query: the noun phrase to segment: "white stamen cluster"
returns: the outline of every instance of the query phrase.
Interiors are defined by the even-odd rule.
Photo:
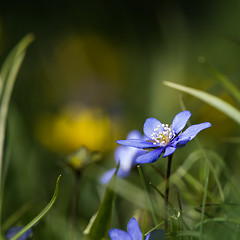
[[[161,133],[161,126],[159,125],[156,127],[151,135],[153,142],[154,145],[165,146],[176,136],[175,132],[172,130],[172,126],[170,126],[167,124],[162,124],[163,130]]]

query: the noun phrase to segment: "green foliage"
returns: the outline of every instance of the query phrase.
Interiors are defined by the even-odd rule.
[[[240,111],[225,101],[217,97],[205,92],[188,87],[178,84],[166,81],[164,81],[163,84],[172,88],[176,89],[194,96],[195,97],[196,97],[210,105],[214,107],[220,111],[224,113],[229,117],[231,118],[239,124],[240,124]]]
[[[28,34],[30,35],[25,36],[19,43],[11,52],[8,56],[4,63],[0,71],[0,101],[1,99],[0,106],[0,181],[1,181],[3,150],[4,146],[6,122],[8,112],[9,104],[10,99],[13,87],[18,73],[25,56],[27,48],[34,38],[32,34]]]
[[[101,240],[105,238],[109,230],[112,216],[112,212],[113,208],[115,193],[114,191],[116,182],[116,178],[117,170],[116,171],[108,185],[108,186],[104,195],[104,197],[98,211],[97,212],[92,218],[89,224],[89,225],[85,231],[86,236],[85,236],[84,240]]]
[[[131,216],[136,216],[145,236],[155,229],[164,228],[164,195],[166,160],[162,158],[151,166],[145,165],[141,167],[140,178],[135,168],[127,179],[118,179],[114,176],[102,198],[102,186],[98,183],[100,174],[113,165],[113,147],[115,139],[120,139],[130,129],[142,130],[142,124],[146,117],[156,117],[168,121],[179,109],[177,94],[162,85],[162,80],[169,79],[180,84],[164,81],[164,85],[188,94],[202,101],[187,102],[187,109],[191,111],[196,121],[208,119],[205,109],[208,104],[222,113],[216,115],[208,111],[210,119],[215,121],[210,133],[199,137],[200,141],[189,143],[186,149],[179,149],[174,157],[170,181],[169,212],[168,218],[169,230],[165,235],[165,239],[184,240],[240,239],[240,229],[239,150],[239,128],[234,124],[227,124],[223,114],[238,124],[240,123],[240,112],[238,106],[240,99],[239,86],[233,85],[240,79],[239,66],[233,62],[239,62],[239,52],[226,41],[219,41],[219,35],[230,31],[237,35],[239,10],[234,4],[210,3],[216,10],[205,17],[201,6],[197,13],[189,13],[189,6],[184,3],[174,4],[162,10],[155,7],[152,15],[151,3],[147,8],[139,3],[137,12],[132,11],[132,4],[121,4],[122,12],[96,1],[95,9],[88,3],[79,3],[65,13],[67,21],[63,20],[62,14],[55,14],[56,22],[50,22],[51,11],[44,11],[46,18],[37,19],[38,30],[32,22],[31,28],[37,32],[37,41],[18,75],[29,45],[35,39],[32,34],[25,36],[9,54],[0,69],[0,178],[1,182],[0,211],[0,226],[2,235],[13,225],[23,225],[33,219],[14,239],[18,238],[22,233],[36,224],[32,239],[71,240],[109,240],[107,234],[111,225],[123,229]],[[53,125],[48,122],[40,126],[52,126],[46,129],[39,128],[38,122],[50,113],[64,112],[66,105],[70,106],[74,117],[72,121],[66,122],[70,125],[75,121],[76,109],[82,108],[85,103],[96,106],[110,115],[105,124],[114,132],[114,140],[99,137],[107,132],[97,120],[90,118],[86,120],[87,124],[81,130],[67,127],[62,120],[57,118]],[[44,140],[48,141],[56,125],[58,130],[54,136],[58,145],[58,139],[67,139],[66,149],[73,149],[72,142],[77,142],[80,134],[85,142],[100,142],[107,150],[94,148],[89,151],[83,146],[78,150],[66,156],[45,147],[34,134],[36,127],[44,136]],[[10,29],[8,24],[1,28],[5,21],[16,20],[13,12],[0,17],[0,36],[4,36],[8,43],[0,42],[0,53],[18,34],[17,28]],[[49,186],[59,172],[64,170],[64,177],[58,197],[57,205],[45,216],[56,200],[60,177],[57,181],[55,192],[52,199],[43,211],[40,207],[46,205],[45,200],[49,195]],[[72,198],[75,172],[80,173],[78,200],[74,231],[71,220]],[[197,72],[199,65],[195,66],[194,60],[199,52],[204,52],[217,68],[212,67],[204,58],[198,59],[212,75],[208,78],[202,77],[202,68]],[[215,96],[202,90],[207,85],[216,93],[220,86],[221,93],[230,95],[236,104],[224,101],[220,94]],[[29,11],[28,6],[19,16],[19,30],[24,32],[29,14],[23,15]],[[57,36],[51,30],[63,22],[64,26]],[[187,81],[189,86],[199,84],[198,90],[181,84]],[[21,80],[15,89],[14,87],[17,77]],[[10,109],[10,100],[14,88],[14,92],[12,104]],[[223,17],[226,12],[231,12],[231,16]],[[147,19],[144,25],[138,19]],[[68,32],[69,22],[74,24]],[[206,25],[210,18],[212,24]],[[90,23],[89,29],[84,23]],[[74,170],[70,172],[66,165]],[[115,32],[108,28],[114,27]],[[6,239],[1,235],[0,240]],[[65,132],[72,131],[70,135]]]
[[[0,70],[0,230],[1,226],[2,206],[4,185],[2,174],[2,168],[4,156],[4,146],[5,140],[6,124],[9,106],[10,99],[16,78],[20,68],[25,56],[27,48],[34,38],[32,34],[29,34],[24,37],[10,53],[4,62]],[[5,159],[8,160],[8,158]]]

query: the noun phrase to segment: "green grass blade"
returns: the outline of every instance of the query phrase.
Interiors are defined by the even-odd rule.
[[[2,97],[2,93],[4,88],[4,85],[7,81],[8,76],[13,66],[16,59],[20,55],[26,50],[29,45],[34,39],[34,35],[32,34],[27,34],[12,50],[7,57],[2,66],[0,72],[0,97]]]
[[[200,61],[211,73],[215,78],[219,80],[225,89],[240,103],[240,92],[237,87],[233,84],[229,78],[225,75],[209,64],[205,59],[206,58],[201,58]]]
[[[3,64],[0,73],[0,97],[1,101],[0,106],[0,192],[1,190],[0,197],[0,229],[1,227],[1,222],[2,202],[3,191],[2,180],[2,168],[3,156],[5,136],[7,114],[8,114],[9,103],[12,91],[16,78],[25,55],[27,46],[33,41],[33,35],[29,34],[19,42],[19,44],[12,50]]]
[[[231,118],[239,124],[240,124],[240,111],[228,103],[221,99],[208,93],[206,93],[202,91],[188,87],[178,84],[166,81],[164,81],[163,84],[170,87],[181,91],[189,94],[196,97],[210,105],[214,107],[225,114],[229,117]]]
[[[117,171],[116,171],[108,185],[102,202],[97,213],[96,214],[90,222],[88,228],[83,232],[87,235],[84,238],[84,240],[100,240],[104,239],[107,234],[110,227],[111,220],[115,195],[115,190],[114,192],[116,181],[116,177]]]
[[[13,50],[9,55],[4,63],[0,73],[0,95],[1,99],[0,112],[0,181],[1,181],[2,175],[1,177],[2,171],[2,163],[4,143],[5,138],[5,134],[6,122],[10,99],[13,87],[18,73],[24,58],[26,51],[27,46],[34,40],[32,33],[23,38],[20,42]],[[0,186],[1,186],[1,182],[0,182]]]
[[[40,221],[40,219],[44,217],[46,213],[50,210],[54,203],[58,195],[59,185],[61,177],[61,175],[57,178],[55,191],[53,196],[51,200],[48,205],[44,208],[42,212],[41,212],[28,224],[20,231],[13,237],[9,240],[16,240],[24,233],[29,229],[34,226],[34,225]]]

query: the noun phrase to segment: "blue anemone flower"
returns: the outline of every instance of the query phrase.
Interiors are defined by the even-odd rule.
[[[199,124],[193,125],[189,127],[183,132],[182,131],[191,115],[190,111],[182,111],[175,116],[173,120],[172,125],[164,124],[154,118],[150,118],[146,119],[143,129],[144,133],[147,138],[147,140],[138,139],[120,140],[117,141],[119,144],[146,150],[149,152],[137,158],[136,161],[137,164],[152,163],[158,160],[162,153],[164,157],[171,155],[178,148],[180,148],[186,145],[186,143],[193,139],[199,132],[211,126],[210,122],[206,122]]]
[[[140,229],[139,225],[136,219],[134,217],[130,219],[127,225],[127,232],[124,231],[119,229],[114,228],[109,230],[109,235],[111,239],[112,240],[142,240],[142,233]],[[157,229],[149,233],[145,238],[145,240],[163,240],[165,235],[163,230],[161,229]]]
[[[116,148],[115,153],[115,161],[117,165],[119,164],[120,165],[118,171],[117,176],[121,178],[127,177],[130,173],[132,168],[136,165],[136,161],[135,161],[138,156],[145,153],[143,150],[135,148],[124,146],[120,146]],[[101,176],[100,181],[101,183],[106,184],[109,182],[113,175],[116,169],[117,168],[114,168],[109,170]],[[128,134],[127,139],[141,139],[143,140],[144,138],[139,131],[135,130],[133,130]]]
[[[11,228],[7,231],[6,236],[7,240],[9,240],[13,237],[20,231],[22,230],[23,226],[16,226]],[[32,235],[33,232],[31,228],[29,229],[18,238],[18,240],[25,240],[29,239]]]

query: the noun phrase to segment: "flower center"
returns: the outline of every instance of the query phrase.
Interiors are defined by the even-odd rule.
[[[170,126],[167,124],[162,124],[163,130],[161,133],[160,128],[162,126],[158,125],[154,130],[152,134],[151,134],[154,146],[155,145],[166,146],[176,135],[174,131],[172,130],[172,126]]]

